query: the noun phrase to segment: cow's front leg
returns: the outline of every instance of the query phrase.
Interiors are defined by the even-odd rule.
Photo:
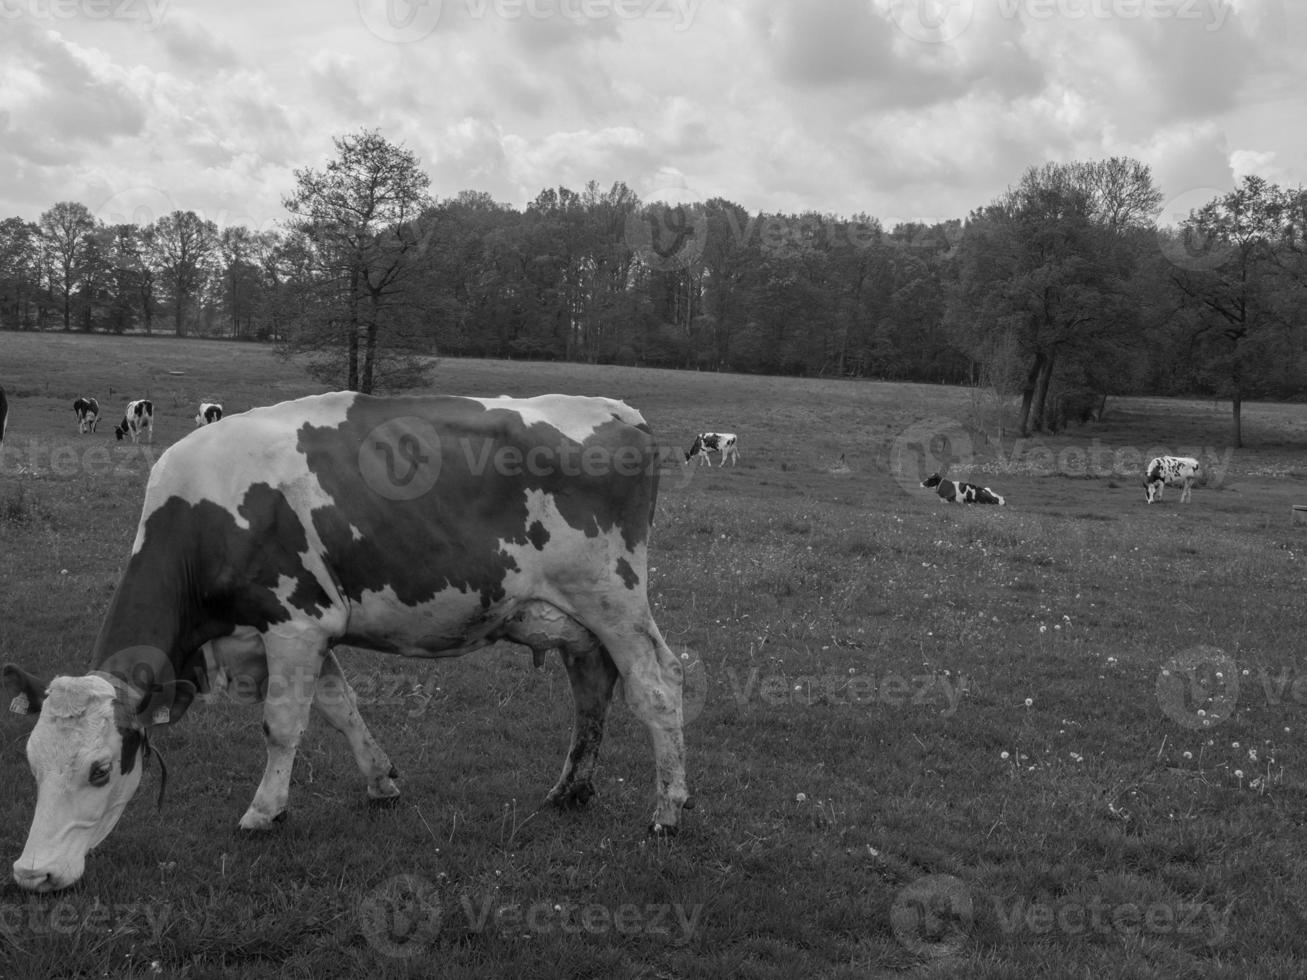
[[[270,632],[262,636],[267,655],[268,684],[264,704],[264,730],[267,749],[267,762],[264,775],[249,808],[238,823],[243,830],[265,830],[284,818],[289,794],[289,784],[296,751],[309,717],[326,646],[325,639],[319,637],[278,635]]]
[[[573,737],[558,781],[545,800],[559,806],[582,806],[595,794],[592,779],[603,737],[606,718],[614,687],[619,674],[609,654],[597,643],[588,650],[578,653],[564,653],[563,657],[571,685],[575,709]]]
[[[375,802],[392,802],[400,792],[394,781],[399,775],[385,752],[374,739],[357,709],[357,699],[355,693],[346,680],[334,653],[327,652],[314,690],[313,705],[332,727],[343,734],[349,743],[359,767],[367,782],[368,797]]]

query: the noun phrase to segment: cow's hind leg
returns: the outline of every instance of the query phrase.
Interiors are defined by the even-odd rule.
[[[357,699],[354,691],[345,678],[334,653],[327,652],[314,691],[312,705],[332,727],[344,735],[352,750],[359,768],[367,782],[367,790],[370,800],[378,804],[387,804],[395,801],[400,792],[394,781],[398,774],[386,753],[375,740],[357,709]]]
[[[262,635],[267,658],[268,685],[264,701],[264,730],[267,749],[267,762],[263,778],[247,811],[238,823],[245,830],[265,830],[284,818],[289,795],[290,778],[297,748],[307,724],[315,694],[317,678],[323,667],[326,638],[315,634],[278,634],[271,632]]]
[[[546,802],[561,806],[584,805],[594,794],[592,779],[602,738],[607,712],[618,675],[618,670],[593,633],[552,603],[541,600],[530,600],[519,605],[505,623],[502,636],[531,647],[538,667],[551,648],[559,651],[569,675],[575,708],[573,738],[558,781],[546,797]]]
[[[558,782],[546,797],[546,801],[562,807],[584,806],[595,793],[592,779],[604,733],[606,718],[614,687],[619,674],[610,656],[595,640],[589,650],[573,653],[564,648],[561,652],[570,680],[575,708],[575,716],[572,740]]]
[[[691,806],[685,778],[685,753],[682,708],[683,665],[667,645],[648,612],[612,627],[598,625],[595,630],[622,677],[626,704],[646,726],[653,742],[656,776],[656,800],[650,831],[655,834],[675,834],[678,828],[682,808]]]

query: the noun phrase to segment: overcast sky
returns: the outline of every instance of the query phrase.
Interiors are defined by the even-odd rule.
[[[473,188],[519,208],[547,186],[624,181],[646,200],[729,198],[751,210],[867,213],[885,222],[960,218],[1005,190],[1031,164],[1130,155],[1149,163],[1173,214],[1204,202],[1250,171],[1294,187],[1307,179],[1307,0],[381,0],[0,0],[0,215],[33,219],[57,200],[79,200],[106,220],[150,220],[174,209],[191,209],[221,225],[275,226],[297,167],[322,167],[333,154],[331,137],[370,127],[417,152],[439,199]]]

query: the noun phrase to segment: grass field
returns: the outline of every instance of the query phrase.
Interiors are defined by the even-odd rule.
[[[572,713],[565,672],[552,658],[537,672],[525,650],[502,646],[439,664],[342,651],[371,728],[403,775],[400,806],[372,811],[344,740],[315,723],[299,752],[288,821],[266,837],[234,830],[263,772],[259,709],[221,700],[198,706],[158,740],[171,766],[165,806],[156,810],[157,767],[73,890],[42,898],[0,887],[0,977],[900,977],[1299,977],[1306,959],[1304,817],[1307,800],[1307,660],[1296,644],[1307,628],[1307,529],[1291,526],[1290,505],[1307,501],[1307,407],[1247,405],[1244,450],[1227,449],[1228,405],[1114,399],[1103,422],[1017,445],[962,430],[970,399],[962,389],[534,364],[445,360],[435,374],[439,391],[476,394],[588,393],[626,398],[671,445],[686,446],[701,428],[739,433],[740,465],[665,471],[651,553],[651,592],[661,630],[688,659],[686,738],[693,809],[672,842],[643,837],[652,797],[652,757],[645,730],[616,702],[593,801],[582,813],[537,811],[567,748]],[[114,443],[111,427],[127,398],[154,397],[159,449],[187,434],[199,399],[220,399],[230,412],[318,390],[267,350],[207,342],[0,334],[0,375],[12,412],[0,470],[0,658],[39,671],[79,672],[131,545],[152,450]],[[22,750],[31,723],[6,712],[0,761],[0,851],[7,865],[23,848],[35,793]],[[1188,503],[1145,504],[1138,471],[1154,449],[1202,452],[1211,476]],[[917,460],[934,455],[1007,496],[1008,507],[956,508],[915,487]],[[79,393],[96,395],[106,410],[98,435],[78,436],[70,404]]]

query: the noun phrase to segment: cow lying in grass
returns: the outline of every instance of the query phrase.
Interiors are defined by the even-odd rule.
[[[1193,484],[1202,478],[1201,466],[1198,460],[1192,457],[1161,456],[1151,460],[1146,469],[1143,481],[1148,504],[1162,499],[1164,485],[1178,485],[1182,487],[1180,502],[1185,503],[1191,499],[1191,489]]]
[[[938,496],[947,502],[962,503],[974,503],[1004,505],[1005,499],[988,488],[969,483],[952,481],[944,478],[937,472],[921,483],[922,488],[936,489]]]

